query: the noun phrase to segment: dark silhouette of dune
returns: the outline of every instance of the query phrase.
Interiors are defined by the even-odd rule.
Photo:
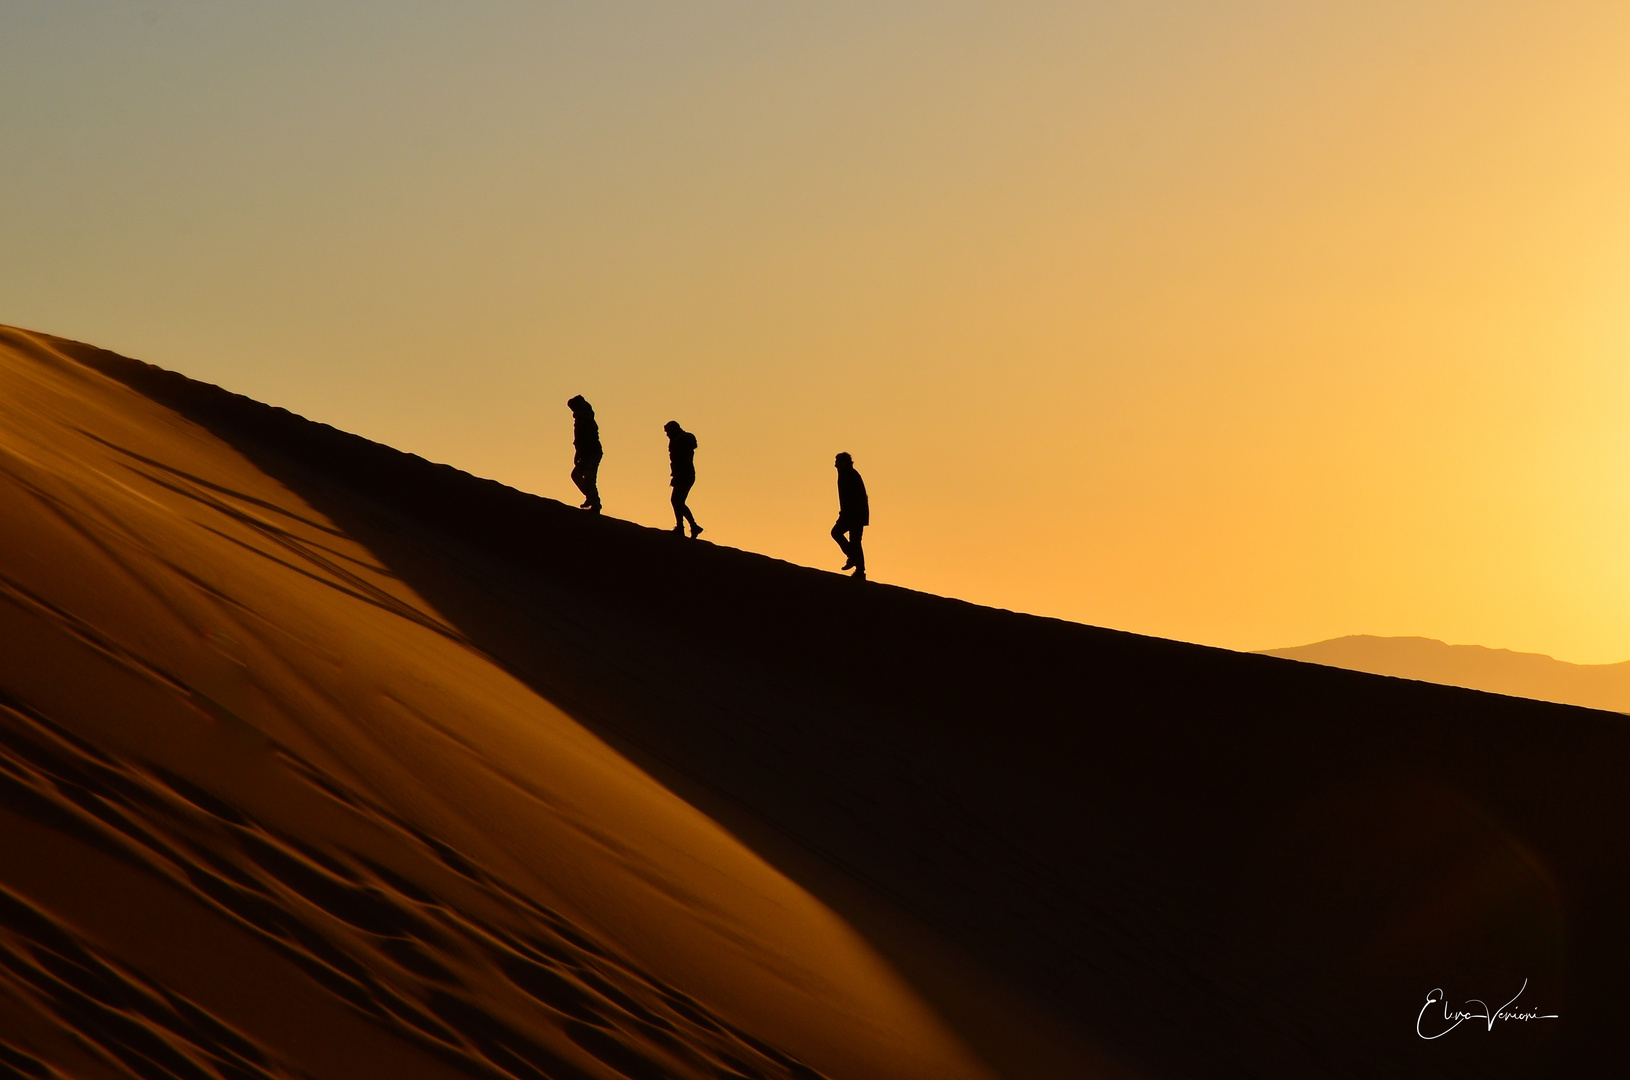
[[[554,1080],[988,1076],[838,918],[501,670],[355,541],[202,429],[21,332],[0,330],[0,863],[0,1076],[147,1077],[548,1077]]]
[[[218,515],[250,518],[261,555],[290,563],[351,605],[491,661],[599,735],[849,922],[996,1074],[1007,1076],[1571,1076],[1600,1074],[1618,1060],[1630,811],[1622,792],[1630,735],[1617,715],[1212,649],[1001,611],[841,577],[578,512],[85,345],[37,337],[50,351],[107,375],[207,431],[293,495],[324,531],[288,519],[289,507],[135,452],[107,432],[108,457]],[[347,1003],[334,1017],[447,1068],[625,1075],[883,1075],[859,1055],[794,1053],[703,1004],[560,906],[543,905],[472,832],[436,835],[339,767],[289,733],[278,736],[279,781],[254,806],[316,800],[301,834],[244,805],[210,806],[251,783],[221,778],[214,788],[116,756],[55,720],[15,709],[19,742],[80,756],[43,779],[8,772],[37,793],[29,820],[75,840],[114,869],[149,848],[178,896],[252,934],[268,966],[304,993]],[[1428,1042],[1415,1029],[1429,991],[1503,1003],[1527,980],[1522,1002],[1561,1019],[1475,1024]],[[281,1068],[266,1034],[255,1056],[206,1023],[165,1038],[194,1057]],[[337,844],[345,821],[391,839],[390,858]],[[18,898],[17,949],[53,933]],[[120,1005],[152,1031],[180,1031],[170,1012]],[[204,1005],[147,982],[178,1018]],[[103,785],[80,803],[55,778]],[[110,643],[95,646],[113,667],[133,664]],[[66,602],[41,596],[16,602],[67,613]],[[788,1036],[822,1047],[814,1020]],[[94,644],[95,624],[55,621]],[[72,1013],[29,982],[51,1016]]]
[[[1581,665],[1560,661],[1546,655],[1466,645],[1451,645],[1429,638],[1352,635],[1297,647],[1267,650],[1263,654],[1378,674],[1482,690],[1493,693],[1630,713],[1630,662],[1600,665]]]

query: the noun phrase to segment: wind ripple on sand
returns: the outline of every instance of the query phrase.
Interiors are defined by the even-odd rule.
[[[179,887],[270,945],[368,1020],[469,1075],[574,1080],[609,1074],[636,1080],[694,1077],[807,1080],[819,1073],[730,1025],[678,991],[633,967],[564,916],[521,895],[285,750],[281,755],[291,772],[327,795],[336,811],[366,816],[461,875],[510,919],[483,918],[359,852],[324,850],[280,832],[196,785],[157,766],[116,759],[10,695],[0,698],[0,807]],[[111,957],[48,911],[13,892],[0,890],[0,976],[9,992],[99,1055],[120,1076],[206,1078],[293,1077],[301,1072],[159,980]],[[50,1076],[49,1068],[21,1049],[0,1049],[0,1075]],[[512,1023],[476,995],[499,982],[510,990],[506,1004],[524,1020]],[[538,1035],[540,1029],[562,1037],[578,1055]]]

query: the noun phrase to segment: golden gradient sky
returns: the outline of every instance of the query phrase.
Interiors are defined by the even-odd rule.
[[[0,321],[89,340],[537,493],[571,500],[568,395],[585,393],[602,417],[608,513],[667,525],[664,420],[678,419],[701,439],[693,508],[713,540],[835,570],[833,452],[852,451],[873,495],[867,558],[876,579],[1075,620],[1242,649],[1291,645],[1348,633],[1415,634],[1602,663],[1630,658],[1630,4],[1616,3],[1132,0],[1069,4],[0,3]]]

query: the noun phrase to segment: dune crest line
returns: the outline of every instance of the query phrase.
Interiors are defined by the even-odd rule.
[[[72,477],[85,454],[190,524],[164,526],[189,575],[143,581],[141,635],[240,603],[226,636],[160,667],[218,707],[191,711],[245,762],[260,761],[395,840],[394,857],[367,856],[435,897],[454,890],[494,920],[558,917],[655,986],[674,985],[787,1061],[679,1041],[682,1050],[619,1018],[609,1038],[664,1069],[809,1068],[835,1076],[1498,1076],[1586,1073],[1617,1060],[1630,812],[1621,793],[1630,741],[1621,716],[1174,642],[989,609],[700,544],[519,492],[89,346],[40,337],[63,384],[94,383],[117,418],[63,452],[24,448],[41,469]],[[1525,1000],[1565,1018],[1425,1051],[1412,1026],[1429,989],[1465,997],[1528,979]],[[385,896],[371,869],[277,818],[291,786],[247,806],[270,769],[245,765],[230,785],[279,851],[294,836]],[[518,1016],[495,992],[438,997],[428,981],[405,995],[440,1030],[475,1031],[481,1015]],[[533,1040],[577,1068],[633,1074],[567,1012]],[[194,487],[253,516],[246,521],[141,476],[131,450],[237,493]],[[161,519],[107,494],[94,505],[104,528],[136,535]],[[159,455],[138,445],[165,416],[186,418],[190,450]],[[103,632],[116,621],[58,581],[50,602]],[[42,551],[35,518],[16,514],[16,550]],[[297,850],[286,857],[324,882],[344,877]],[[86,473],[58,497],[65,507],[102,482]],[[34,578],[9,565],[0,569],[42,597]],[[662,1000],[619,990],[656,1016]],[[302,618],[279,613],[297,589]],[[429,959],[457,972],[452,951]]]

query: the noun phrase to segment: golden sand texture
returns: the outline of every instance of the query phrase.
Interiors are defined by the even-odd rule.
[[[1630,731],[1623,716],[1164,640],[986,608],[778,561],[717,544],[727,520],[696,541],[529,495],[87,345],[6,329],[0,353],[0,1041],[0,1061],[25,1076],[430,1076],[891,1080],[1373,1076],[1446,1077],[1599,1076],[1621,1067],[1630,870]],[[1552,1019],[1467,1027],[1429,1042],[1414,1027],[1429,994],[1500,1001],[1517,992]]]
[[[22,331],[0,336],[0,946],[0,1038],[26,1074],[30,1058],[72,1076],[407,1076],[972,1078],[986,1075],[866,943],[822,904],[493,662],[356,541],[217,437]]]

